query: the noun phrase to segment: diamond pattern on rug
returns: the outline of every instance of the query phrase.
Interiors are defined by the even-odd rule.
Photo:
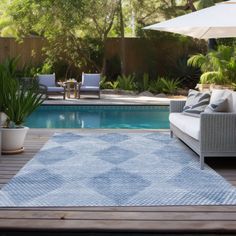
[[[168,133],[162,132],[127,132],[119,133],[81,132],[77,134],[65,133],[55,134],[35,156],[32,160],[27,163],[11,181],[0,190],[0,207],[32,207],[95,206],[154,206],[177,205],[236,205],[236,188],[229,183],[207,165],[204,170],[200,170],[199,157],[179,140],[170,138]],[[102,140],[101,137],[105,137],[112,142]]]
[[[61,147],[54,147],[49,149],[43,150],[38,154],[38,158],[37,159],[40,163],[45,164],[51,165],[68,159],[72,158],[72,157],[77,154],[67,148]],[[45,158],[46,157],[48,158]]]
[[[153,132],[153,133],[146,135],[145,137],[152,140],[163,143],[167,143],[167,145],[170,141],[170,135],[166,133]]]
[[[43,169],[37,169],[39,170],[32,171],[22,175],[14,177],[10,182],[10,183],[5,186],[5,191],[8,192],[8,190],[12,190],[10,191],[9,191],[9,195],[12,201],[14,201],[17,205],[17,203],[22,204],[22,203],[30,201],[40,196],[42,196],[51,192],[63,186],[63,177],[60,175],[55,174],[51,173],[47,170]]]
[[[151,183],[143,178],[143,177],[137,174],[133,174],[122,170],[122,169],[118,168],[114,168],[109,171],[100,175],[93,177],[90,182],[89,185],[95,190],[99,193],[113,200],[115,204],[120,205],[124,203],[130,198],[134,196],[147,187],[150,186]]]
[[[95,153],[94,155],[99,157],[101,159],[105,161],[109,162],[113,164],[119,164],[137,156],[138,154],[133,151],[121,148],[122,147],[112,146],[108,148]]]
[[[185,167],[184,167],[176,174],[170,179],[169,178],[168,182],[177,187],[182,188],[184,187],[187,190],[191,192],[195,190],[195,189],[200,190],[208,190],[209,186],[208,184],[209,182],[209,178],[214,178],[214,173],[210,174],[203,171],[200,176],[198,170],[192,167],[188,166],[187,166]],[[211,185],[214,190],[216,189],[220,191],[223,191],[228,184],[223,178],[218,180],[218,182],[215,182],[211,184]]]
[[[56,142],[60,144],[63,144],[69,142],[76,141],[82,138],[84,136],[78,135],[80,134],[69,133],[65,133],[63,134],[59,134],[55,135],[52,137],[52,141]]]
[[[109,143],[119,143],[124,141],[130,138],[126,135],[118,133],[110,133],[97,137],[100,139]]]
[[[192,162],[192,157],[195,156],[198,158],[190,149],[183,153],[182,150],[183,150],[182,143],[177,146],[175,144],[175,148],[173,148],[173,145],[168,145],[164,144],[163,146],[156,149],[153,153],[154,155],[159,156],[160,156],[166,160],[170,160],[177,163],[186,164]]]

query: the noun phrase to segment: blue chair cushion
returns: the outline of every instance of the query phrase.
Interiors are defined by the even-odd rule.
[[[37,76],[39,83],[40,84],[44,85],[48,87],[55,87],[56,83],[56,81],[55,74],[45,74],[43,75],[39,75]]]
[[[47,87],[47,91],[50,92],[64,92],[64,88],[62,87],[57,87],[53,86],[55,87]]]
[[[99,74],[87,74],[83,73],[82,76],[82,86],[86,86],[99,87],[100,79],[101,79],[101,75]]]
[[[80,89],[80,91],[98,91],[101,89],[99,87],[95,86],[81,86]]]

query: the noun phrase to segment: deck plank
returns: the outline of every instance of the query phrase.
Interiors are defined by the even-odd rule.
[[[172,212],[172,214],[169,212],[155,212],[157,211],[149,212],[117,212],[109,211],[105,212],[101,211],[97,211],[95,215],[93,211],[89,211],[85,212],[79,211],[70,211],[66,212],[57,210],[58,211],[36,211],[38,210],[24,211],[24,212],[20,210],[10,211],[5,210],[0,212],[0,220],[5,219],[38,219],[61,220],[59,219],[68,220],[118,220],[125,221],[123,220],[142,221],[147,221],[151,219],[154,221],[188,221],[186,220],[193,221],[204,221],[206,220],[222,221],[222,216],[224,217],[224,221],[236,221],[236,212],[208,212],[206,215],[206,212]]]
[[[123,220],[125,221],[117,220],[59,220],[37,219],[17,219],[12,222],[8,219],[0,220],[0,228],[3,230],[9,229],[22,230],[40,230],[52,230],[85,231],[83,230],[92,231],[107,231],[111,230],[128,232],[127,231],[156,232],[180,232],[214,232],[218,231],[227,233],[228,232],[235,232],[235,221],[214,221],[210,220],[198,221],[185,221],[181,220],[175,221],[154,221],[156,220],[141,221]]]
[[[53,230],[82,231],[86,230],[93,231],[106,231],[113,230],[117,231],[168,232],[236,232],[236,206],[161,206],[157,207],[63,207],[57,208],[53,207],[37,208],[0,208],[0,231],[5,230]],[[25,153],[10,156],[4,155],[0,157],[0,188],[12,178],[42,147],[47,141],[57,130],[37,130],[32,129],[27,136],[25,144]],[[236,159],[222,158],[216,161],[211,159],[207,160],[208,164],[223,177],[236,187]],[[70,132],[79,132],[76,130],[70,130]]]

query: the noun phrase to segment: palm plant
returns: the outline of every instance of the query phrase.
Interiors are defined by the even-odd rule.
[[[190,65],[194,67],[199,67],[203,73],[200,78],[200,82],[203,83],[212,84],[210,83],[219,84],[231,84],[235,81],[236,75],[236,53],[235,51],[236,47],[235,47],[220,45],[216,51],[213,50],[206,54],[207,55],[200,54],[192,56],[188,61],[188,65]]]

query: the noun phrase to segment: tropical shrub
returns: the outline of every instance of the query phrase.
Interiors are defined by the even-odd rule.
[[[173,66],[170,73],[171,77],[175,78],[179,78],[181,81],[181,85],[187,87],[191,88],[195,87],[198,82],[201,75],[201,72],[199,68],[191,67],[193,66],[188,65],[188,56],[186,55],[184,55],[178,59],[175,65],[176,66]]]
[[[162,90],[162,84],[160,79],[158,77],[156,80],[150,81],[150,84],[149,91],[153,93],[160,93],[164,92]]]
[[[236,79],[236,46],[228,46],[220,45],[217,50],[213,50],[207,53],[206,55],[200,54],[192,56],[188,61],[188,65],[190,65],[194,67],[198,67],[202,70],[202,74],[200,78],[200,82],[203,83],[203,82],[208,84],[212,83],[217,84],[232,84]]]
[[[165,78],[160,78],[159,81],[160,79],[161,92],[169,94],[175,94],[180,85],[181,81],[177,79],[176,80]]]
[[[236,90],[236,83],[232,83],[233,89]]]
[[[160,93],[175,94],[177,90],[180,86],[181,82],[181,80],[177,79],[171,79],[162,77],[158,77],[157,80],[156,80],[152,82],[150,87],[150,91],[154,93]]]
[[[137,80],[137,88],[139,92],[144,91],[148,91],[150,88],[150,79],[149,74],[145,73],[144,74],[142,78],[141,76],[141,78]]]
[[[119,81],[118,80],[116,81],[109,81],[105,84],[110,88],[113,89],[117,89],[119,86]]]
[[[102,76],[100,81],[100,85],[101,89],[105,89],[106,87],[106,82],[107,84],[106,79],[107,79],[106,76]]]
[[[117,89],[118,87],[119,82],[117,81],[107,81],[106,82],[107,78],[106,76],[102,76],[100,83],[100,87],[103,89]]]
[[[136,89],[136,85],[134,81],[135,77],[132,75],[127,75],[129,76],[121,75],[123,76],[118,76],[118,80],[117,78],[118,83],[118,87],[119,89],[128,90],[134,90]]]

